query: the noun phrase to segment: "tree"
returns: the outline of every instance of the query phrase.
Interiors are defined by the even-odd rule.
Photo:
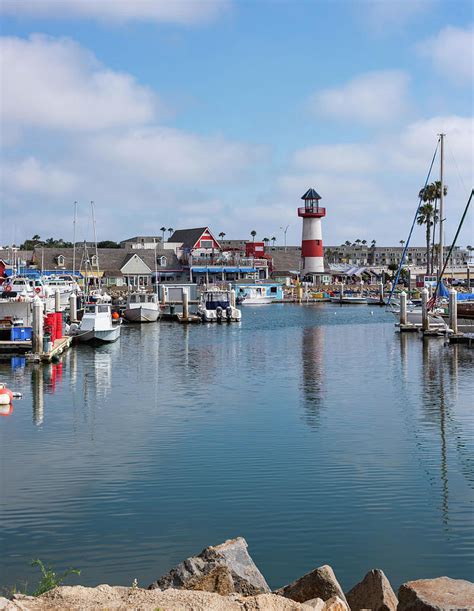
[[[116,242],[110,240],[106,240],[104,241],[98,242],[97,246],[99,247],[97,248],[120,248],[120,244],[119,244]]]
[[[363,239],[365,240],[362,240],[361,244],[362,242],[362,245],[366,246],[365,245],[367,244],[367,240]]]
[[[435,213],[434,206],[429,202],[424,204],[419,208],[417,220],[417,224],[421,226],[426,225],[426,273],[428,276],[431,272],[430,245],[431,229],[434,223]],[[423,197],[422,192],[427,196],[429,195],[423,189],[420,193],[420,197]]]
[[[350,245],[351,247],[351,242],[348,240],[346,240],[344,244],[344,245],[349,247]]]
[[[221,232],[220,231],[219,236],[222,240],[225,236],[227,234],[224,232]]]
[[[399,242],[401,245],[403,247],[405,243],[405,240],[401,239],[403,240],[400,240]]]
[[[269,238],[265,237],[264,239],[263,237],[263,240],[265,248],[268,246],[268,242],[270,241]]]
[[[361,240],[360,239],[356,239],[355,242],[358,246],[361,242]]]
[[[162,233],[162,242],[166,241],[165,240],[165,237],[166,227],[162,226],[160,229],[160,230]]]
[[[32,241],[40,241],[40,236],[37,234],[36,234],[32,237]]]
[[[255,230],[252,230],[250,233],[252,237],[253,242],[255,241],[255,237],[257,233]]]
[[[275,247],[276,237],[273,236],[271,239],[272,243],[272,246]]]
[[[170,227],[169,229],[168,227],[169,237],[171,237],[172,232],[173,234],[174,229]]]

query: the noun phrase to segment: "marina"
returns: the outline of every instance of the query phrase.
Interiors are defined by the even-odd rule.
[[[421,577],[447,572],[468,580],[474,571],[471,511],[474,500],[469,466],[474,430],[471,381],[474,353],[467,345],[445,345],[444,339],[394,333],[394,318],[384,310],[324,303],[303,305],[278,304],[243,309],[241,324],[183,326],[164,321],[140,325],[122,325],[120,340],[98,347],[79,344],[63,353],[60,362],[39,365],[1,362],[0,377],[10,389],[23,393],[8,417],[1,419],[2,451],[16,469],[4,469],[2,505],[2,574],[8,584],[28,576],[28,562],[38,549],[62,566],[81,566],[81,584],[148,582],[193,551],[244,532],[258,564],[275,587],[317,563],[330,562],[344,586],[354,583],[366,567],[383,565],[395,586],[414,574]],[[137,378],[147,380],[131,398],[130,389]],[[31,511],[31,500],[41,511]]]

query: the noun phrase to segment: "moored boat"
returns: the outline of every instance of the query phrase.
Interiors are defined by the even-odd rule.
[[[242,319],[240,310],[231,304],[231,295],[229,290],[211,289],[204,291],[197,312],[204,322],[238,322]]]
[[[116,341],[120,335],[120,320],[114,321],[111,311],[111,305],[108,303],[102,303],[90,303],[86,304],[83,317],[80,323],[76,325],[71,325],[70,334],[75,337],[81,342],[100,343],[108,343]]]
[[[157,295],[153,293],[139,292],[129,294],[127,301],[127,306],[124,313],[125,319],[130,322],[155,322],[158,320],[160,313],[160,307],[158,301]]]

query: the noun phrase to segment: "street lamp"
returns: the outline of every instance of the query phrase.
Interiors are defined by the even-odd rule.
[[[286,237],[287,231],[290,225],[287,225],[285,228],[281,227],[280,228],[284,233],[284,247],[286,253],[286,245],[287,247],[286,241]]]

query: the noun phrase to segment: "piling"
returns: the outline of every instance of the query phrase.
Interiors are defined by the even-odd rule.
[[[457,292],[453,287],[449,292],[449,325],[454,334],[458,334],[457,313]]]
[[[55,312],[57,313],[61,312],[61,307],[60,298],[61,300],[60,292],[59,288],[57,288],[55,292]]]
[[[75,293],[71,293],[69,297],[70,319],[71,322],[77,322],[77,297]]]
[[[384,299],[384,285],[382,281],[379,285],[379,290],[380,302],[383,303]]]
[[[300,303],[302,302],[303,292],[303,287],[300,283],[297,287],[297,299],[298,303]]]
[[[32,341],[32,352],[35,354],[40,354],[43,350],[43,304],[39,297],[35,297],[33,304]]]
[[[231,289],[230,294],[230,304],[234,309],[236,306],[236,293],[234,289]]]
[[[164,307],[166,304],[166,291],[164,286],[162,284],[161,289],[162,292],[161,297],[161,302]]]
[[[400,325],[406,325],[407,323],[407,295],[405,291],[402,291],[400,295]]]
[[[429,331],[429,323],[427,303],[428,301],[428,290],[426,287],[422,289],[421,294],[422,321],[422,328],[423,332]]]
[[[340,300],[341,302],[344,296],[344,285],[342,282],[340,285]]]
[[[189,299],[187,290],[184,287],[182,290],[182,305],[183,319],[186,320],[189,318]]]

